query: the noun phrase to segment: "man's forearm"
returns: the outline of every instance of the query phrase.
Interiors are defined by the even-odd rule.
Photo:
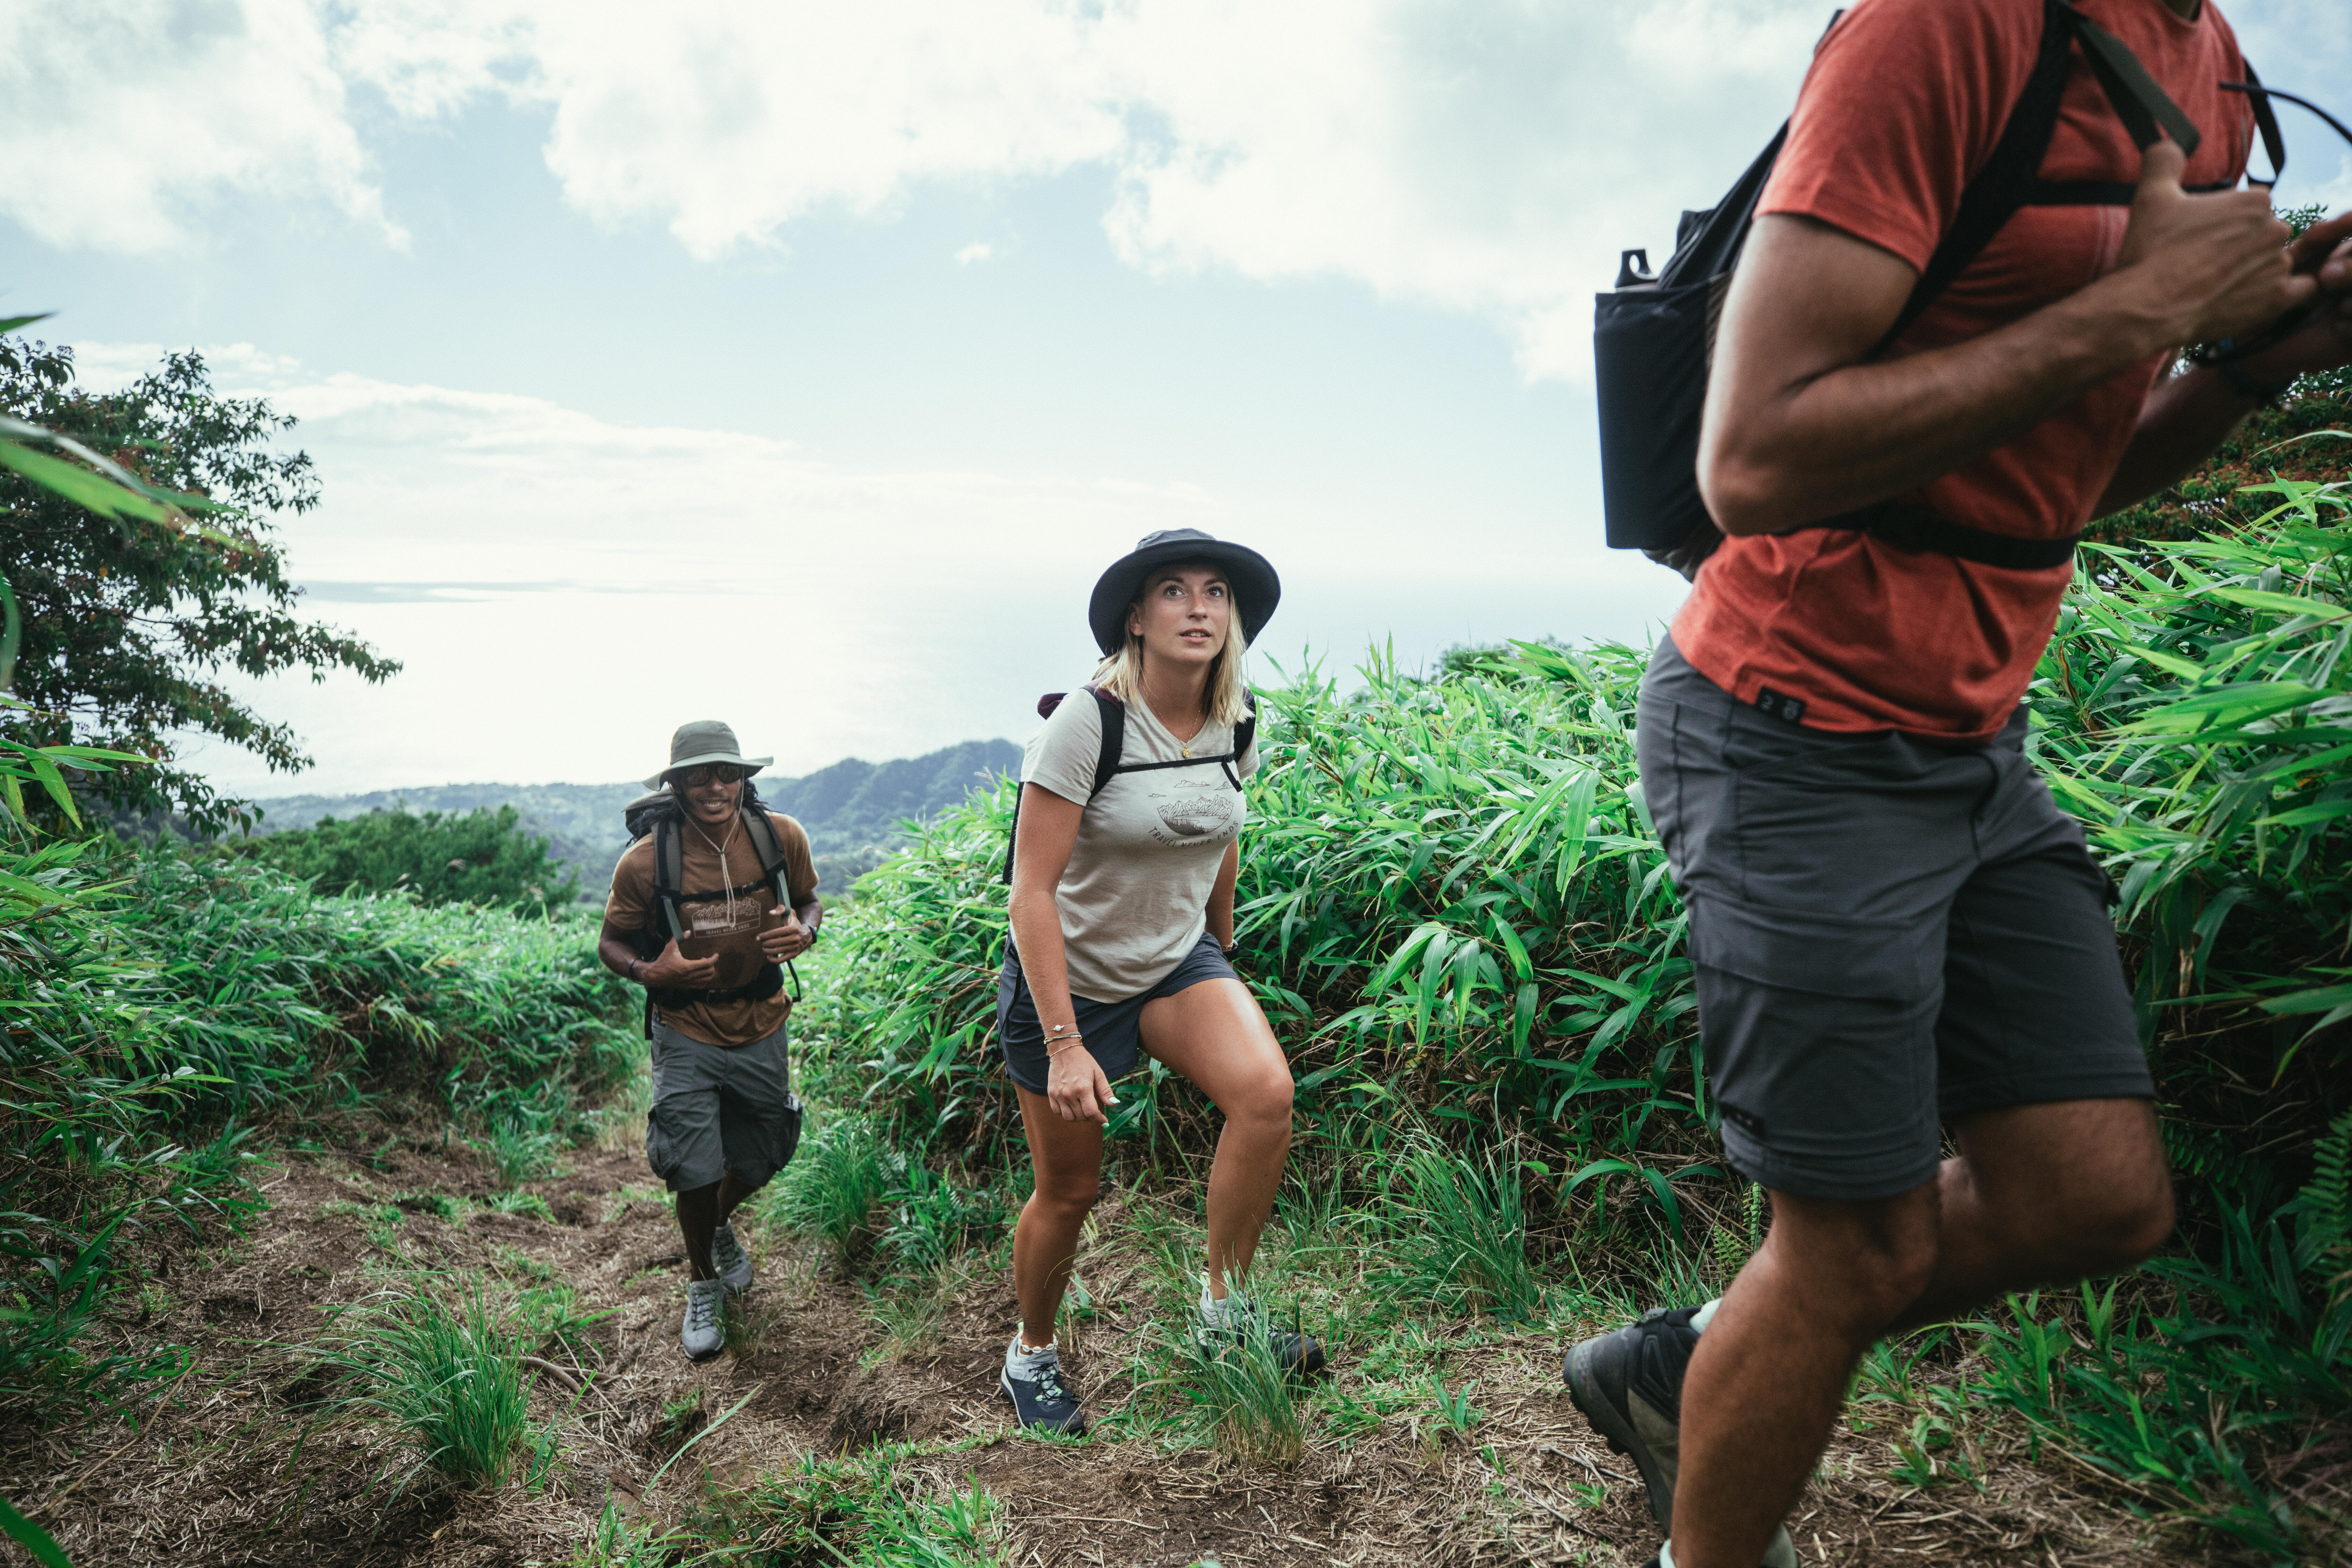
[[[608,969],[625,979],[636,981],[638,976],[631,972],[639,960],[639,955],[628,945],[612,937],[602,937],[599,942],[597,949],[599,959]]]
[[[1853,363],[1782,388],[1769,420],[1748,419],[1738,435],[1728,431],[1717,398],[1711,395],[1701,455],[1701,474],[1710,509],[1727,533],[1739,535],[1790,530],[1914,489],[2012,441],[2086,392],[2164,348],[2125,290],[2104,280],[2003,328],[1959,343],[1883,363]],[[1774,287],[1776,279],[1742,269],[1733,289]]]
[[[2104,516],[2159,493],[2200,465],[2257,405],[2252,397],[2229,384],[2218,372],[2201,367],[2160,382],[2147,399],[2131,441],[2095,510],[2095,516]]]

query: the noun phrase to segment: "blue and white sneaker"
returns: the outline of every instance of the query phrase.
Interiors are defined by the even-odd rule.
[[[721,1222],[715,1229],[711,1245],[711,1260],[719,1277],[729,1289],[739,1293],[747,1291],[752,1287],[754,1273],[751,1260],[732,1229],[730,1222]]]
[[[1003,1391],[1014,1406],[1019,1426],[1070,1436],[1081,1436],[1087,1429],[1086,1419],[1076,1399],[1062,1382],[1057,1348],[1050,1345],[1037,1351],[1023,1351],[1018,1332],[1009,1348],[1000,1383]]]

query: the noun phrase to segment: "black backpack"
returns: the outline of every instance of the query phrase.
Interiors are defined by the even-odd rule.
[[[1248,752],[1254,742],[1257,720],[1255,695],[1245,695],[1246,713],[1234,731],[1232,749],[1226,753],[1162,762],[1123,765],[1120,761],[1123,751],[1125,713],[1121,700],[1092,685],[1084,688],[1097,702],[1101,734],[1088,801],[1100,795],[1118,773],[1219,763],[1237,793],[1243,786],[1237,771],[1239,760]],[[1020,801],[1018,792],[1002,871],[1002,881],[1012,883]],[[1040,718],[1049,718],[1069,694],[1055,692],[1042,695],[1036,705]]]
[[[1682,214],[1671,260],[1653,277],[1645,249],[1624,251],[1615,291],[1597,297],[1595,350],[1606,543],[1613,549],[1639,549],[1690,578],[1723,540],[1699,493],[1696,459],[1714,340],[1729,281],[1789,128],[1785,124],[1715,209]],[[2137,188],[2130,183],[2044,181],[2038,174],[2053,134],[2076,42],[2119,118],[2142,150],[2158,141],[2159,126],[2189,154],[2200,134],[2123,43],[2063,0],[2048,0],[2038,60],[1989,158],[1965,187],[1958,209],[1898,317],[1874,352],[1884,353],[2021,207],[2029,205],[2131,205]],[[1998,567],[2039,568],[2071,561],[2078,538],[2028,540],[1956,524],[1917,507],[1884,502],[1806,526],[1867,530],[1906,550],[1936,552]],[[2272,108],[2249,67],[2249,93],[2274,180],[2285,156]]]
[[[633,934],[636,956],[648,960],[659,958],[671,940],[684,943],[688,928],[680,914],[681,906],[754,894],[763,887],[772,888],[779,909],[794,909],[782,847],[765,810],[747,807],[740,814],[742,825],[762,870],[752,882],[702,893],[686,893],[682,889],[683,815],[667,795],[659,794],[631,803],[624,819],[636,840],[650,833],[654,847],[654,906],[646,924]],[[649,1037],[654,1008],[763,999],[776,995],[782,988],[784,972],[791,964],[766,963],[755,978],[739,986],[705,989],[680,987],[646,987],[646,1026]],[[796,969],[792,969],[795,1002],[803,994]]]

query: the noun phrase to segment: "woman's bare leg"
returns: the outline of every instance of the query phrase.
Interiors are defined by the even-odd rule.
[[[1287,1063],[1254,997],[1240,981],[1217,978],[1147,1004],[1140,1016],[1141,1042],[1153,1057],[1191,1081],[1214,1102],[1226,1119],[1212,1165],[1207,1192],[1209,1287],[1213,1299],[1221,1300],[1246,1275],[1283,1174],[1292,1133],[1293,1081]]]
[[[1044,1096],[1016,1086],[1034,1174],[1034,1191],[1023,1210],[1015,1230],[1013,1268],[1024,1343],[1040,1348],[1053,1340],[1058,1309],[1073,1270],[1081,1228],[1098,1194],[1104,1130],[1097,1122],[1064,1121]]]

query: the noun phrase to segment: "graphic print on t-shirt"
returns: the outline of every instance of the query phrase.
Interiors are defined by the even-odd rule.
[[[1177,772],[1153,792],[1153,805],[1162,827],[1152,832],[1152,837],[1164,845],[1198,842],[1213,836],[1221,841],[1238,835],[1240,798],[1219,766]]]

